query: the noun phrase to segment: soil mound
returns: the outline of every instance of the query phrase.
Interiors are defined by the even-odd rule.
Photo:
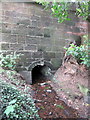
[[[57,70],[53,78],[53,82],[52,86],[60,97],[61,99],[65,101],[68,105],[73,107],[73,108],[77,109],[81,117],[86,118],[88,117],[90,112],[89,113],[90,103],[90,96],[86,94],[89,93],[89,79],[90,75],[89,77],[89,72],[84,65],[79,65],[73,57],[71,57],[67,60],[64,61],[66,62],[63,62],[62,66]]]

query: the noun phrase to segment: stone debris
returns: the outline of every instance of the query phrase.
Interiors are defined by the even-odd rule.
[[[40,83],[41,86],[47,85],[47,83],[45,81],[44,83]]]
[[[53,91],[51,90],[46,90],[46,92],[51,93]]]

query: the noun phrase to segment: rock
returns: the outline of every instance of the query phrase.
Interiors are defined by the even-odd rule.
[[[52,115],[52,112],[49,112],[49,115]]]
[[[47,83],[40,83],[41,86],[47,85]]]
[[[42,102],[42,100],[38,100],[36,99],[35,98],[34,103]]]
[[[64,110],[64,114],[68,116],[70,116],[69,112],[66,110]]]
[[[90,104],[90,96],[84,96],[84,102],[88,104]]]
[[[51,93],[53,91],[51,90],[46,90],[46,92]]]
[[[48,95],[42,94],[43,97],[46,97]]]

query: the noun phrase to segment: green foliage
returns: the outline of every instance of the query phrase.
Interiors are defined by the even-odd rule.
[[[60,1],[57,2],[56,0],[52,0],[52,2],[49,2],[45,0],[36,0],[37,2],[37,3],[41,4],[46,8],[44,9],[48,9],[52,11],[52,13],[51,13],[54,17],[58,18],[58,22],[62,23],[63,22],[66,20],[72,20],[69,18],[69,14],[70,6],[72,6],[72,2],[68,2],[64,1],[65,0],[58,2]],[[76,13],[74,13],[78,16],[82,16],[84,20],[88,20],[88,16],[90,16],[90,12],[89,8],[90,2],[85,1],[87,2],[83,1],[79,1],[77,2],[76,0]]]
[[[8,107],[7,105],[5,112],[4,112],[6,115],[7,116],[12,112],[14,112],[15,105],[9,105]]]
[[[63,3],[53,3],[51,7],[52,13],[53,16],[58,18],[58,22],[62,23],[63,22],[66,20],[70,20],[70,18],[68,18],[69,14],[68,12],[69,6],[70,5],[66,2],[61,2]]]
[[[5,56],[2,52],[0,55],[0,66],[6,69],[12,69],[10,70],[15,69],[17,63],[20,59],[21,54],[16,54],[16,52],[6,55]]]
[[[89,5],[90,7],[90,1],[88,2],[82,2],[80,3],[79,1],[76,9],[76,15],[78,16],[82,16],[84,20],[87,20],[88,18],[89,15],[90,17]]]
[[[65,48],[66,50],[66,55],[71,55],[76,58],[77,62],[85,65],[88,67],[90,67],[90,55],[89,54],[90,52],[88,48],[90,45],[90,40],[85,40],[84,45],[77,46],[73,44],[72,45],[71,43],[69,48]]]
[[[25,95],[20,93],[17,89],[5,83],[2,83],[2,81],[0,81],[0,120],[36,120],[34,119],[38,120],[41,120],[37,112],[38,112],[36,108],[35,109],[35,105],[33,99]]]

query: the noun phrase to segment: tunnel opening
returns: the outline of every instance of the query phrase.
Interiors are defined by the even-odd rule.
[[[45,82],[45,81],[49,80],[51,70],[48,66],[44,65],[43,66],[39,65],[35,66],[32,70],[32,84]]]

